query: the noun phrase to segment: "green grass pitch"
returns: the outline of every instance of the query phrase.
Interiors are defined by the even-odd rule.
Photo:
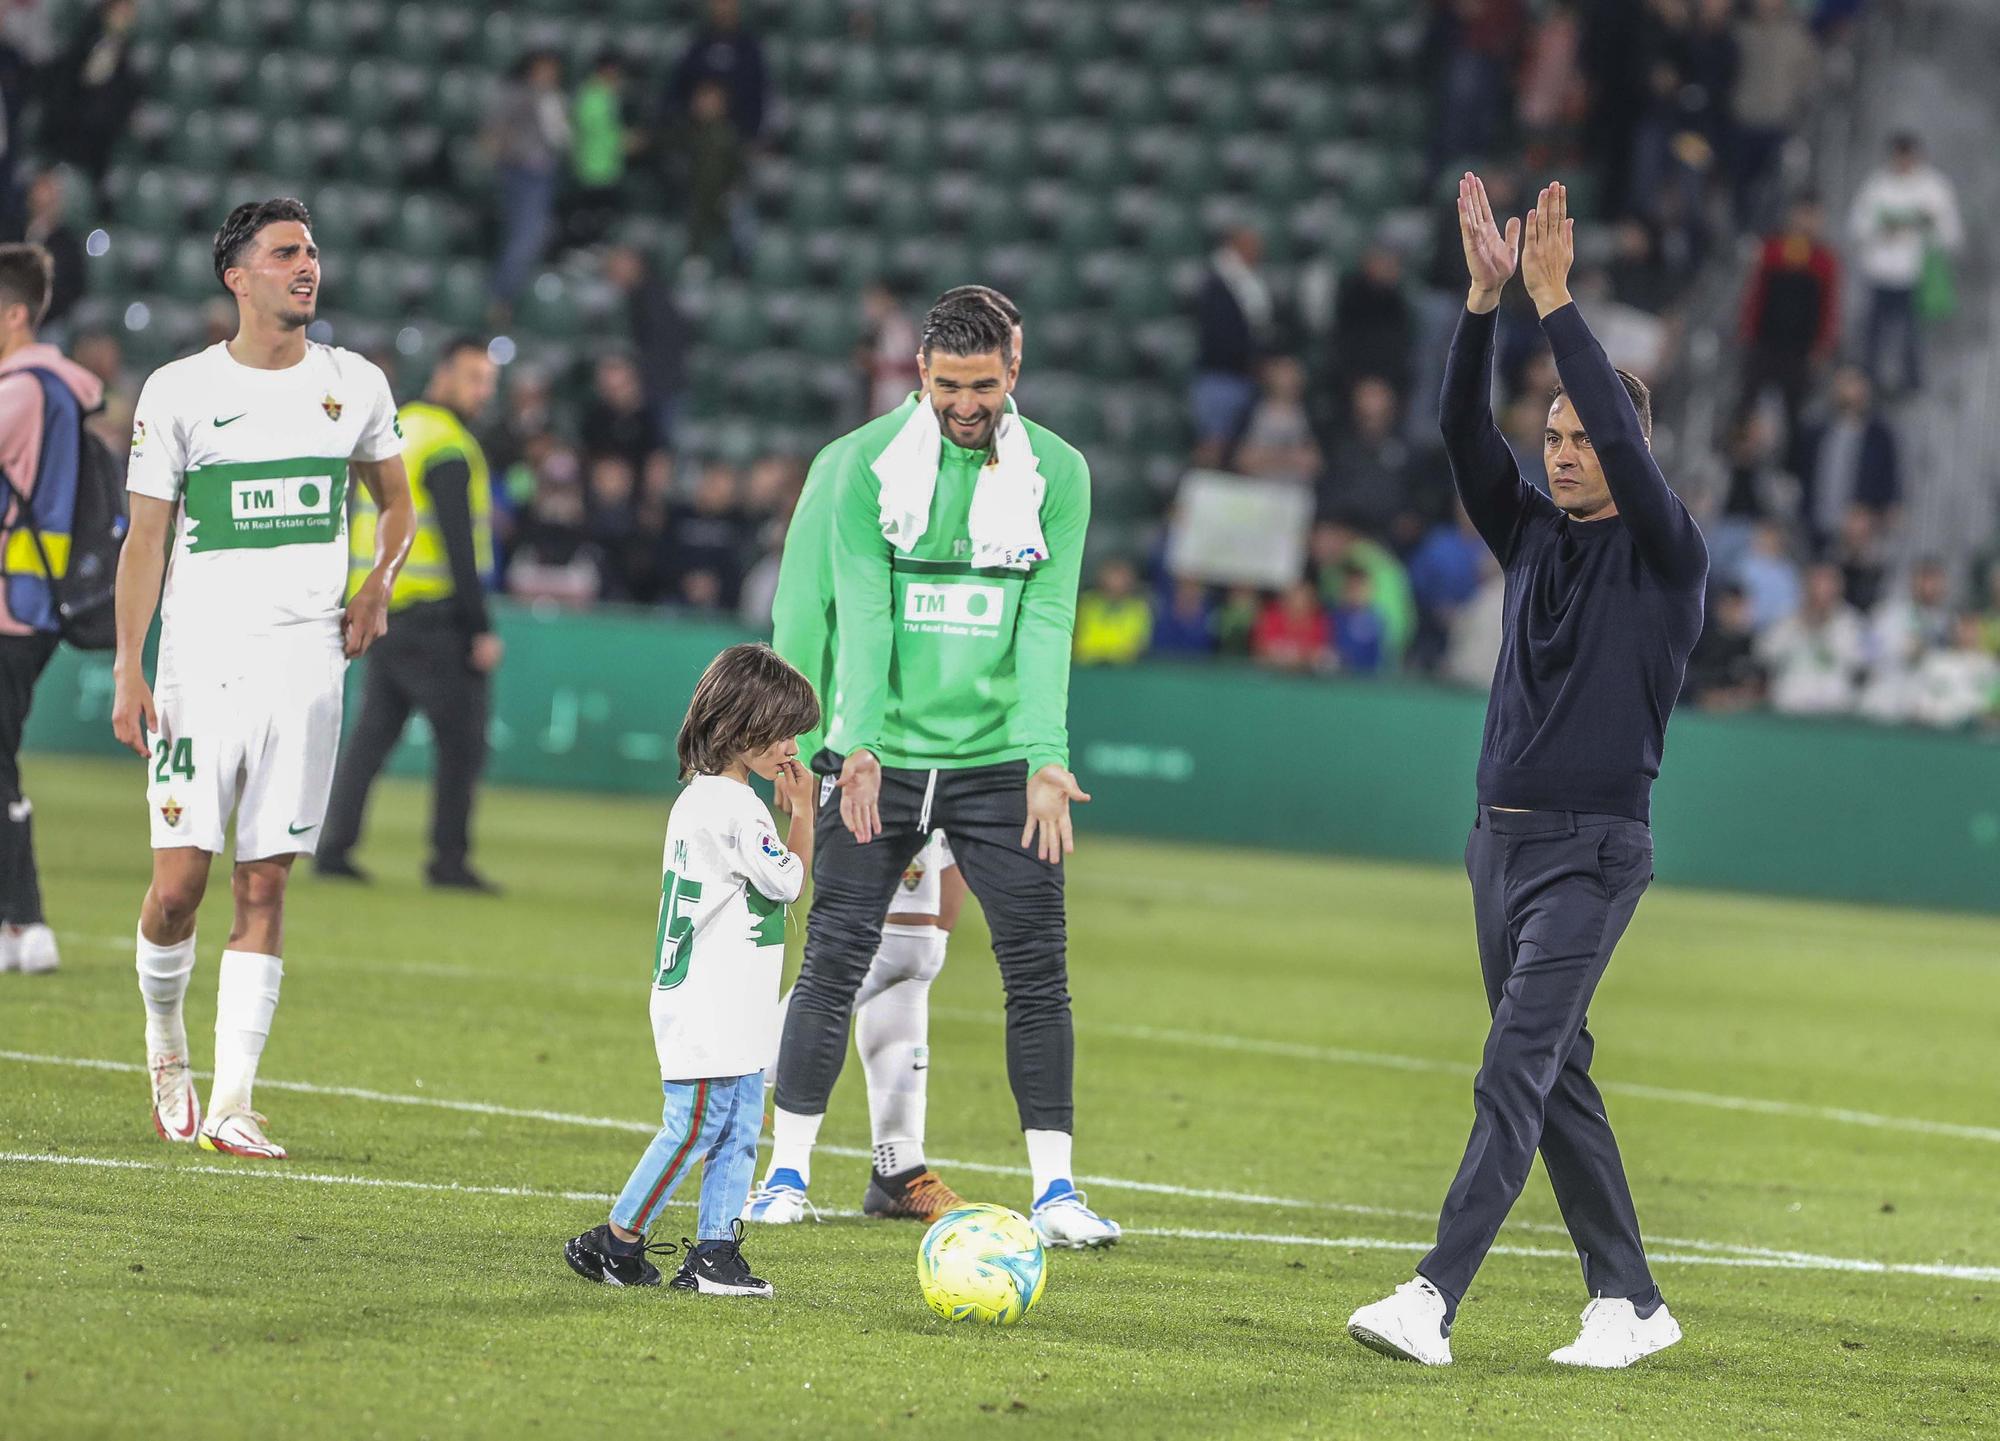
[[[1594,1008],[1600,1070],[1662,1282],[1688,1340],[1625,1374],[1576,1374],[1547,1364],[1587,1298],[1539,1172],[1460,1314],[1449,1371],[1386,1362],[1344,1337],[1346,1314],[1410,1274],[1465,1136],[1484,1017],[1463,875],[1444,870],[1159,846],[1083,834],[1070,876],[1071,976],[1078,1021],[1078,1164],[1095,1203],[1130,1228],[1111,1254],[1056,1254],[1039,1309],[1010,1332],[954,1328],[929,1315],[914,1284],[918,1227],[847,1218],[751,1235],[748,1255],[779,1290],[771,1304],[592,1288],[565,1269],[559,1243],[600,1218],[659,1112],[644,998],[664,803],[504,791],[483,802],[480,859],[510,890],[502,901],[432,895],[417,885],[425,800],[411,785],[383,788],[362,859],[380,878],[365,892],[298,879],[292,894],[284,993],[258,1097],[291,1161],[247,1163],[159,1143],[149,1127],[130,939],[148,864],[138,765],[28,757],[46,890],[65,953],[57,975],[0,979],[0,1437],[816,1436],[1856,1437],[2000,1434],[2000,921],[1656,890],[1643,904]],[[1026,1207],[1028,1182],[1003,1071],[997,978],[976,915],[960,931],[935,994],[930,1143],[941,1170],[967,1197]],[[858,1206],[868,1137],[858,1065],[851,1058],[826,1126],[813,1194],[835,1211]],[[206,908],[188,1018],[199,1065],[210,1059],[215,963],[229,924],[226,879]]]

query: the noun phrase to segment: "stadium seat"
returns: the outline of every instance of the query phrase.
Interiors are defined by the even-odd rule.
[[[718,285],[709,293],[701,319],[701,331],[705,341],[725,351],[739,354],[754,350],[766,342],[766,324],[762,309],[748,291],[738,284]]]
[[[325,282],[328,300],[341,312],[360,317],[401,318],[407,313],[405,299],[409,285],[405,262],[401,256],[390,252],[366,251],[347,257],[327,256],[325,266]]]
[[[488,305],[487,267],[481,263],[468,261],[448,261],[440,265],[436,288],[423,298],[423,308],[451,327],[463,329],[475,329],[483,323]]]
[[[213,246],[194,238],[187,238],[174,245],[167,257],[163,273],[158,279],[168,294],[196,300],[206,299],[215,293],[217,286],[213,266]]]
[[[807,295],[802,301],[796,333],[797,345],[807,354],[828,359],[839,359],[849,356],[862,339],[862,321],[857,307],[842,298]]]
[[[139,172],[129,184],[113,192],[118,198],[117,216],[121,224],[156,235],[177,234],[186,221],[178,191],[166,172],[158,169],[147,169]]]

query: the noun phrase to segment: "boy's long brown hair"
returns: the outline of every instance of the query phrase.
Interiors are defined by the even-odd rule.
[[[743,643],[727,648],[708,666],[696,687],[676,745],[682,782],[697,776],[719,774],[740,757],[817,727],[821,708],[810,681],[765,643]]]

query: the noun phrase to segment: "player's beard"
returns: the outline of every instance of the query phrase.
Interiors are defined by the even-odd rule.
[[[975,450],[986,448],[992,444],[998,420],[998,412],[988,412],[982,432],[970,441],[961,440],[950,418],[949,407],[938,412],[941,429],[946,439],[964,449]]]

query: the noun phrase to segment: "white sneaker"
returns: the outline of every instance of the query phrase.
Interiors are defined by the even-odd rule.
[[[31,925],[0,925],[0,972],[18,971],[30,974],[43,974],[57,970],[59,963],[59,954],[53,931],[47,924],[36,923]]]
[[[1582,1314],[1580,1333],[1574,1342],[1551,1353],[1549,1359],[1558,1364],[1606,1369],[1624,1368],[1683,1339],[1681,1329],[1663,1302],[1648,1318],[1640,1318],[1630,1300],[1601,1298],[1594,1299]]]
[[[1432,1366],[1448,1366],[1452,1361],[1445,1325],[1446,1306],[1443,1297],[1430,1282],[1420,1276],[1399,1286],[1390,1297],[1355,1310],[1348,1323],[1348,1334],[1364,1346],[1379,1353]]]
[[[285,1159],[288,1153],[264,1133],[265,1117],[246,1108],[236,1107],[210,1115],[200,1129],[199,1144],[202,1149],[237,1156],[270,1159]]]
[[[160,1138],[171,1142],[188,1143],[196,1140],[201,1118],[198,1096],[191,1070],[185,1057],[172,1053],[149,1053],[149,1069],[152,1080],[153,1123]]]
[[[1046,1247],[1064,1249],[1080,1249],[1106,1247],[1117,1243],[1122,1233],[1118,1224],[1089,1209],[1084,1193],[1072,1189],[1036,1205],[1030,1220]]]
[[[759,1224],[790,1224],[802,1222],[809,1212],[816,1222],[820,1219],[817,1210],[808,1199],[806,1191],[798,1187],[782,1183],[774,1184],[768,1181],[753,1191],[741,1215],[743,1222]]]

